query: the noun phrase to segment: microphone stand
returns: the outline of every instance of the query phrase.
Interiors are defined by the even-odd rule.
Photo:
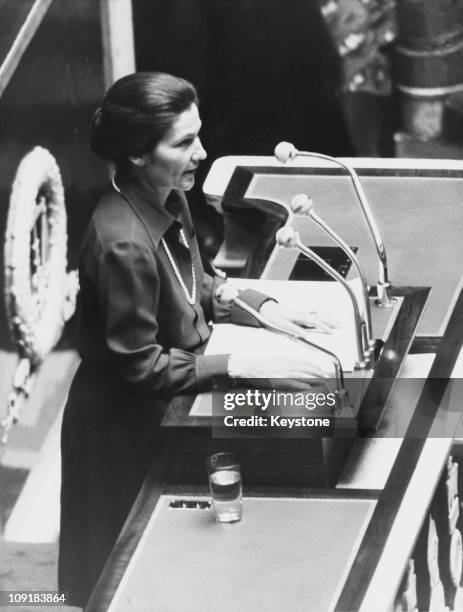
[[[286,227],[279,229],[276,235],[276,240],[278,245],[285,248],[296,248],[303,254],[314,261],[328,274],[342,285],[349,295],[354,311],[356,339],[358,360],[356,364],[356,369],[366,369],[369,364],[369,359],[365,360],[366,347],[364,345],[365,331],[364,333],[365,322],[361,319],[356,296],[352,289],[342,276],[328,264],[317,254],[311,249],[303,244],[300,240],[298,232],[291,227]]]
[[[364,308],[363,327],[365,333],[364,344],[365,348],[364,353],[366,359],[374,356],[374,351],[376,343],[373,335],[370,302],[366,277],[363,269],[355,253],[345,241],[315,212],[311,199],[303,193],[294,197],[291,203],[291,207],[293,212],[310,216],[314,223],[329,235],[333,241],[337,243],[352,262],[358,273],[361,282]]]
[[[357,174],[353,167],[337,158],[320,153],[297,150],[291,143],[280,143],[275,148],[275,156],[279,162],[285,163],[299,155],[307,157],[311,157],[325,160],[340,166],[349,174],[358,200],[360,204],[371,234],[375,243],[379,259],[379,277],[377,285],[377,297],[376,302],[379,306],[387,308],[392,307],[396,300],[392,295],[392,286],[389,280],[388,275],[387,258],[384,244],[381,237],[364,191]]]
[[[350,408],[348,398],[348,393],[345,387],[343,370],[340,360],[336,354],[308,340],[303,334],[284,329],[270,322],[257,311],[248,305],[237,297],[230,300],[235,303],[238,307],[245,311],[256,319],[265,328],[272,332],[286,337],[301,344],[308,345],[315,349],[320,351],[328,356],[332,361],[335,370],[336,386],[335,393],[336,397],[337,413],[341,413],[345,409]]]

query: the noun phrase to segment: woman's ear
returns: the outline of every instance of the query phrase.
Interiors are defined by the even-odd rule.
[[[146,165],[146,162],[144,158],[142,157],[130,157],[129,155],[129,159],[131,163],[138,167],[141,167]]]

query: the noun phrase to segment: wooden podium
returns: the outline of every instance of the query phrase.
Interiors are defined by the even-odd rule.
[[[386,472],[365,484],[360,470],[344,477],[335,489],[309,486],[253,486],[244,474],[244,512],[242,524],[222,527],[216,525],[210,514],[201,509],[201,502],[208,499],[207,488],[198,484],[162,483],[160,465],[154,465],[144,484],[86,610],[90,612],[127,612],[145,609],[148,601],[151,610],[181,609],[185,612],[214,611],[219,599],[224,598],[224,609],[245,612],[253,602],[257,589],[268,589],[277,602],[292,602],[292,611],[304,612],[310,604],[306,577],[315,561],[324,570],[331,568],[330,581],[321,585],[315,600],[327,610],[369,612],[373,609],[387,612],[401,594],[399,588],[442,470],[446,463],[456,429],[461,419],[461,390],[448,399],[450,376],[461,376],[461,369],[455,370],[463,341],[463,291],[455,306],[428,376],[412,408],[407,430],[401,440],[382,438],[382,462],[388,464]],[[290,589],[297,589],[301,596],[297,601],[287,598],[277,577],[284,574],[285,559],[291,554],[306,561],[293,567]],[[281,539],[278,550],[285,550],[285,558],[271,563],[266,573],[261,549],[249,545],[260,538],[265,542]],[[387,401],[391,410],[407,410],[409,401],[393,389]],[[190,423],[188,436],[197,438],[197,450],[206,439],[205,431]],[[358,459],[368,463],[374,456],[367,437]],[[352,504],[357,504],[357,523],[336,520],[338,510],[345,519],[352,510]],[[225,556],[238,570],[225,575],[219,570]],[[235,583],[237,573],[255,572],[254,580]],[[317,542],[321,527],[317,527],[318,515],[326,537],[319,551]],[[231,598],[234,588],[241,588],[238,609]],[[193,470],[183,476],[193,482],[199,471]],[[191,452],[184,460],[196,461],[200,453]],[[385,467],[377,464],[370,467],[379,474]],[[301,556],[300,546],[316,556]],[[444,421],[448,425],[443,433],[440,427]],[[296,506],[303,502],[301,516]],[[160,573],[152,574],[157,566]]]
[[[226,439],[214,437],[214,431],[219,422],[212,414],[191,412],[192,398],[178,397],[171,403],[163,422],[164,437],[169,458],[167,481],[174,483],[205,484],[205,458],[212,452],[220,450],[235,450],[241,454],[247,483],[255,485],[331,486],[336,483],[348,453],[357,435],[388,435],[391,412],[389,400],[395,381],[413,342],[430,290],[428,286],[414,287],[410,286],[394,288],[398,302],[395,308],[385,309],[376,305],[374,297],[370,300],[378,358],[372,370],[348,374],[346,386],[355,387],[360,379],[366,381],[360,397],[354,396],[355,428],[333,438],[291,439],[256,437]],[[349,262],[342,251],[317,232],[312,236],[310,219],[290,213],[290,201],[294,195],[301,192],[313,195],[316,208],[329,218],[336,217],[333,226],[341,226],[340,233],[348,239],[368,273],[368,279],[373,286],[376,281],[377,256],[355,198],[350,189],[350,179],[330,170],[303,166],[283,166],[266,158],[224,158],[215,164],[203,188],[210,202],[224,213],[225,241],[214,263],[235,274],[239,271],[244,277],[274,279],[322,280],[333,282],[312,263],[292,252],[285,251],[275,246],[275,232],[285,225],[291,225],[299,231],[304,242],[318,249],[341,274],[349,278]],[[325,187],[332,184],[333,195]]]
[[[405,600],[411,611],[416,595],[412,557],[421,528],[426,521],[437,484],[442,481],[461,416],[463,365],[463,293],[461,285],[462,244],[459,235],[463,213],[458,196],[463,194],[463,164],[458,162],[423,169],[401,159],[402,169],[386,168],[365,170],[373,211],[378,214],[392,264],[391,276],[399,302],[394,310],[372,310],[379,357],[372,371],[354,373],[367,381],[356,412],[356,433],[351,437],[322,439],[213,438],[214,416],[192,413],[193,397],[179,396],[170,405],[162,424],[165,462],[153,465],[88,606],[87,612],[151,610],[213,611],[222,599],[225,611],[242,612],[254,608],[256,594],[265,593],[265,612],[287,609],[302,612],[318,604],[323,611],[386,612]],[[371,285],[376,281],[376,259],[362,228],[359,235],[350,234],[356,228],[350,214],[343,218],[339,206],[349,197],[339,176],[318,168],[275,168],[267,158],[252,158],[252,163],[240,158],[241,171],[234,175],[237,162],[219,160],[220,172],[209,176],[204,189],[220,208],[226,192],[242,209],[246,199],[257,201],[259,210],[275,209],[261,228],[285,223],[284,203],[274,190],[290,198],[297,193],[317,188],[328,207],[333,195],[338,218],[345,220],[349,244],[358,247]],[[205,457],[213,451],[232,449],[239,451],[243,462],[244,514],[240,524],[218,527],[200,504],[207,499]],[[265,234],[254,239],[254,256],[242,258],[242,266],[260,276],[270,244]],[[460,587],[448,584],[448,569],[440,570],[447,606]],[[427,361],[409,380],[410,353]],[[314,562],[331,580],[311,582]],[[400,206],[414,192],[417,199],[398,217]],[[269,542],[283,554],[273,562],[266,547]],[[445,211],[441,237],[432,220]],[[426,204],[439,193],[439,204],[431,211]],[[295,559],[290,576],[285,573],[286,559]],[[236,569],[227,574],[224,562],[229,561]],[[444,267],[437,256],[447,253]],[[282,575],[292,593],[285,593]],[[448,513],[445,499],[440,514]],[[251,180],[234,182],[241,175]],[[425,233],[411,234],[412,227]],[[391,201],[389,213],[382,207]],[[374,185],[375,171],[380,185]]]
[[[205,464],[208,455],[223,450],[233,450],[241,454],[244,480],[250,485],[293,486],[335,486],[348,453],[357,436],[366,434],[387,435],[387,425],[383,417],[386,413],[390,419],[389,398],[399,371],[409,350],[428,295],[428,288],[405,288],[395,293],[401,299],[396,308],[379,312],[385,335],[377,340],[378,358],[373,369],[346,374],[346,387],[353,402],[354,422],[346,423],[347,428],[337,429],[332,437],[325,438],[316,434],[312,437],[273,437],[263,434],[223,437],[223,418],[212,412],[212,398],[210,393],[203,403],[207,406],[208,399],[210,411],[192,411],[193,400],[192,396],[178,396],[171,401],[162,423],[163,436],[166,452],[166,481],[175,484],[207,484]],[[222,434],[214,433],[221,430]]]

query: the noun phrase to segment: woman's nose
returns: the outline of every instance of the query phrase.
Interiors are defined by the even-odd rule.
[[[196,148],[192,155],[192,159],[198,162],[203,160],[207,158],[207,153],[202,144],[200,140],[198,139]]]

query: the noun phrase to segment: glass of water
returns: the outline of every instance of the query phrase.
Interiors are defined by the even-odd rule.
[[[239,521],[242,515],[242,483],[240,469],[240,461],[239,457],[236,453],[226,452],[220,452],[210,456],[207,461],[207,466],[213,507],[215,512],[217,522],[224,523]]]

